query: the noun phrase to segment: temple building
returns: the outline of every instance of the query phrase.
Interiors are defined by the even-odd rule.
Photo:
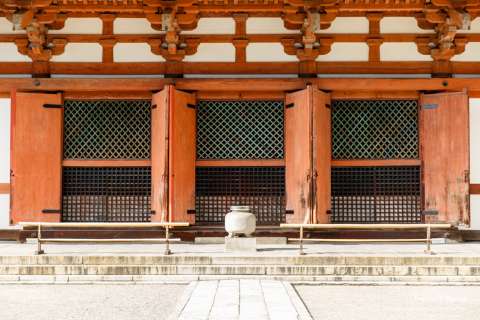
[[[303,0],[0,0],[0,229],[24,221],[68,222],[136,222],[183,221],[196,226],[221,226],[231,205],[250,205],[259,225],[275,227],[282,223],[403,223],[448,222],[458,228],[480,229],[480,0],[399,0],[395,1]]]

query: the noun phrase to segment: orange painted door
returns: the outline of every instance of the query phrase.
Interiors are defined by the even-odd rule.
[[[461,223],[469,224],[468,199],[469,142],[468,96],[464,92],[456,93],[424,94],[421,98],[420,129],[420,142],[423,170],[423,174],[425,209],[426,213],[433,213],[434,220],[456,224]]]
[[[315,182],[313,216],[313,223],[329,223],[328,213],[331,209],[331,121],[330,95],[312,87],[313,103],[313,161]]]
[[[160,92],[153,96],[153,103],[156,107],[152,109],[152,208],[156,213],[151,220],[158,221],[163,219],[171,221],[178,221],[194,223],[194,215],[187,212],[195,209],[195,163],[196,125],[195,96],[175,89],[173,85],[168,85]]]
[[[61,182],[62,178],[63,136],[63,108],[58,106],[63,103],[62,94],[32,93],[16,92],[12,98],[13,109],[12,126],[12,171],[11,175],[12,188],[11,219],[14,224],[20,221],[44,221],[53,222],[60,221],[61,199],[62,187]]]
[[[292,223],[327,223],[327,212],[330,208],[330,184],[331,150],[330,109],[326,107],[329,103],[329,96],[312,86],[308,86],[306,89],[286,95],[285,123],[285,159],[286,181],[287,210],[293,210],[293,215],[287,215],[287,222]]]
[[[152,221],[165,221],[169,220],[168,213],[168,143],[169,127],[168,123],[169,109],[169,86],[166,86],[163,90],[157,93],[152,96],[151,127],[151,171],[152,185],[151,196],[152,210],[156,212],[152,217]]]

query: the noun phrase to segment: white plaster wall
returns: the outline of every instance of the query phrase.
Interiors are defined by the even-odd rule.
[[[114,62],[162,62],[166,60],[162,56],[152,53],[150,45],[147,43],[118,43],[113,47]]]
[[[0,43],[0,61],[5,62],[30,62],[31,60],[28,56],[20,54],[15,43],[1,42]]]
[[[102,62],[102,48],[100,44],[96,43],[68,43],[65,47],[64,53],[60,55],[53,56],[51,60],[53,62]]]
[[[332,44],[330,52],[327,54],[318,56],[316,60],[317,61],[368,61],[369,53],[369,48],[367,44],[362,42],[358,42],[346,43],[337,42]]]
[[[424,55],[419,53],[417,47],[416,43],[402,42],[389,42],[387,43],[383,43],[380,47],[380,60],[383,61],[432,61],[431,55]]]
[[[117,34],[160,34],[165,32],[157,30],[152,28],[150,22],[145,18],[116,18],[113,23],[114,29],[114,33]]]
[[[330,33],[351,34],[360,34],[369,32],[369,23],[367,18],[363,17],[337,17],[331,24],[329,28],[317,31],[317,33]]]
[[[235,34],[235,22],[233,18],[200,18],[197,27],[193,30],[187,31],[183,31],[182,34]]]
[[[268,18],[254,17],[252,18],[248,18],[246,24],[246,30],[247,34],[282,34],[286,33],[291,34],[299,33],[299,30],[290,30],[285,27],[282,18]]]
[[[458,55],[455,56],[450,60],[455,61],[480,61],[480,42],[470,42],[466,44],[464,52]]]
[[[65,22],[64,28],[57,30],[49,30],[49,34],[102,34],[102,30],[103,26],[101,18],[68,18]]]
[[[469,99],[469,117],[470,139],[470,183],[475,184],[480,184],[480,98]],[[471,229],[480,229],[480,195],[472,195],[470,198],[470,203]]]
[[[0,34],[20,34],[25,33],[25,30],[13,30],[13,25],[8,19],[4,17],[0,17]]]
[[[476,17],[471,23],[470,29],[468,30],[460,30],[457,32],[462,33],[480,33],[480,18]]]
[[[246,48],[246,58],[247,62],[279,62],[298,61],[298,58],[295,56],[286,54],[283,47],[280,43],[250,43]]]
[[[413,17],[386,17],[381,19],[380,24],[380,33],[418,33],[422,34],[429,33],[433,33],[435,30],[429,30],[423,29],[419,27],[415,18]]]
[[[1,98],[0,101],[0,183],[10,183],[10,121],[11,123],[10,112],[11,109],[10,104],[10,99],[5,99]],[[4,227],[9,225],[9,194],[0,194],[0,228]]]
[[[186,56],[183,61],[190,62],[235,62],[235,48],[233,44],[227,43],[201,43],[198,47],[197,51],[194,55]]]

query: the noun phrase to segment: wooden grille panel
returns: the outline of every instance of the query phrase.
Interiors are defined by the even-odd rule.
[[[151,214],[151,168],[145,167],[101,168],[70,167],[63,169],[63,192],[62,221],[69,222],[149,222]]]
[[[276,225],[285,221],[285,214],[286,210],[285,199],[285,169],[282,167],[197,167],[196,172],[196,223],[223,224],[225,214],[229,212],[232,205],[246,205],[250,206],[257,219],[257,224],[272,225]]]
[[[144,100],[102,100],[94,101],[68,100],[65,103],[64,118],[64,159],[150,159],[151,123],[151,102]]]
[[[332,117],[332,153],[333,159],[419,159],[418,121],[418,104],[416,100],[338,100],[333,102]]]
[[[333,223],[421,223],[421,199],[420,176],[420,166],[406,166],[404,167],[340,167],[332,168],[332,212],[331,219]]]
[[[282,159],[284,155],[284,110],[282,101],[271,101],[253,100],[251,101],[199,101],[197,108],[197,159],[205,160],[210,159]]]

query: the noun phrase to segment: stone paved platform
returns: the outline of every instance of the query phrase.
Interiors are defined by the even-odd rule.
[[[244,279],[246,280],[196,281],[191,283],[185,291],[183,298],[179,302],[176,310],[169,319],[188,320],[268,320],[272,319],[293,320],[311,320],[312,318],[294,288],[289,283],[278,281]]]
[[[418,255],[424,256],[425,243],[405,243],[345,244],[305,244],[305,251],[307,255]],[[43,246],[48,255],[163,255],[164,244],[47,244]],[[208,244],[174,243],[171,248],[174,255],[215,256],[221,256],[238,255],[238,253],[225,253],[223,244]],[[452,243],[443,243],[443,239],[434,239],[433,250],[437,255],[480,256],[480,242]],[[286,245],[258,245],[256,253],[245,253],[250,256],[298,256],[298,245],[294,244]],[[0,256],[13,255],[17,256],[34,255],[37,243],[33,240],[29,240],[24,244],[6,241],[0,242]]]

